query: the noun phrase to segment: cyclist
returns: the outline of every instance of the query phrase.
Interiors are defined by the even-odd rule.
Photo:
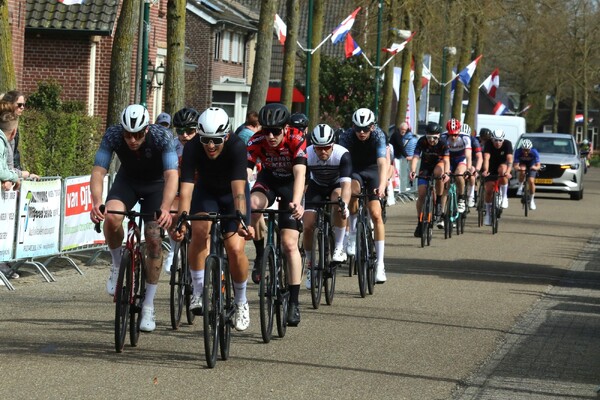
[[[181,182],[179,208],[179,214],[186,212],[191,215],[217,212],[230,215],[239,212],[248,220],[249,205],[249,191],[246,168],[246,147],[242,139],[230,133],[229,117],[222,108],[210,107],[198,117],[197,130],[198,136],[191,140],[184,150],[181,168]],[[234,287],[234,301],[235,305],[234,326],[237,331],[245,331],[250,323],[249,309],[246,294],[246,287],[249,262],[244,250],[246,238],[250,238],[252,234],[241,227],[239,221],[227,221],[222,224],[223,239]],[[192,236],[189,248],[189,259],[192,278],[193,292],[190,308],[195,315],[202,314],[202,302],[205,262],[210,250],[210,221],[191,221]],[[182,240],[185,229],[181,232],[172,232],[173,239]]]
[[[508,182],[511,177],[510,173],[513,161],[513,151],[512,144],[509,140],[505,140],[505,133],[502,129],[493,130],[490,140],[487,141],[484,148],[482,173],[485,178],[485,198],[486,212],[484,220],[485,225],[491,225],[491,205],[495,182],[498,178],[500,186],[501,201],[500,206],[503,208],[508,208],[508,198],[507,194],[508,186]],[[499,176],[495,177],[489,177],[491,170]]]
[[[332,201],[337,201],[340,196],[345,204],[349,204],[351,193],[351,180],[350,176],[352,171],[351,159],[348,150],[338,144],[334,144],[335,132],[328,124],[319,124],[313,130],[311,134],[312,145],[307,148],[307,157],[309,177],[305,197],[305,202],[315,202],[324,201],[327,197]],[[342,210],[333,213],[333,228],[335,243],[332,256],[332,260],[336,262],[344,262],[346,258],[346,253],[343,247],[346,227],[346,222],[349,212],[347,206]],[[308,208],[303,215],[304,231],[303,239],[306,258],[307,269],[311,267],[312,255],[312,243],[314,226],[316,219],[316,210]],[[307,289],[311,288],[310,271],[307,270],[306,284]]]
[[[300,221],[304,212],[302,200],[304,190],[307,160],[305,140],[301,131],[289,125],[290,113],[285,105],[278,103],[269,103],[259,110],[259,121],[262,129],[252,137],[248,145],[248,171],[249,177],[257,161],[261,160],[262,168],[251,191],[251,209],[261,209],[272,205],[279,196],[279,210],[291,210],[291,215],[280,214],[278,222],[281,234],[281,241],[288,264],[288,281],[290,294],[287,321],[289,326],[296,326],[300,323],[299,290],[302,277],[302,261],[298,245]],[[253,274],[253,278],[255,282],[260,280],[260,274],[256,269],[260,264],[264,247],[264,239],[260,239],[255,244],[257,251]],[[252,224],[256,229],[261,220],[261,215],[252,213]]]
[[[441,193],[443,193],[444,185],[449,179],[447,175],[450,170],[449,150],[447,144],[440,139],[442,128],[438,123],[433,122],[429,122],[426,128],[426,135],[418,139],[414,156],[411,161],[409,178],[412,182],[417,176],[416,170],[419,160],[421,160],[418,175],[427,177],[442,178],[437,180],[435,184],[436,202],[436,219],[438,223],[441,218]],[[425,198],[427,189],[428,182],[426,178],[419,177],[418,182],[418,198],[416,204],[418,224],[414,234],[415,237],[421,237],[422,232],[419,218]]]
[[[471,136],[471,144],[472,150],[470,175],[469,179],[468,190],[468,207],[475,207],[475,190],[477,183],[477,176],[482,166],[483,162],[482,147],[477,137]],[[463,127],[468,127],[468,124],[463,124]],[[471,135],[471,130],[469,126],[469,135]],[[466,132],[466,128],[464,128]]]
[[[517,191],[518,196],[522,196],[526,171],[529,170],[529,176],[527,177],[529,185],[530,195],[530,209],[535,211],[536,207],[534,200],[535,188],[535,179],[537,172],[541,167],[539,154],[537,150],[533,148],[533,144],[531,140],[525,139],[522,143],[520,148],[515,151],[514,156],[514,160],[515,170],[517,171],[519,184]]]
[[[161,215],[155,220],[153,216],[144,217],[144,224],[146,267],[146,291],[141,313],[140,330],[150,332],[155,329],[154,299],[161,270],[161,245],[160,228],[168,229],[172,219],[169,211],[177,190],[178,172],[178,161],[170,131],[162,126],[149,123],[150,118],[147,110],[143,105],[134,104],[125,108],[121,115],[120,124],[109,127],[106,131],[96,154],[90,182],[92,201],[91,220],[95,223],[105,220],[103,229],[106,242],[112,258],[111,272],[106,287],[108,294],[114,295],[121,259],[121,250],[124,237],[123,222],[124,216],[109,213],[105,215],[101,213],[99,208],[102,203],[103,181],[108,171],[113,152],[119,157],[121,165],[106,198],[106,210],[130,211],[139,200],[141,207],[141,212],[151,214],[159,208]]]
[[[470,132],[471,128],[466,124],[463,125],[459,120],[452,118],[446,124],[447,131],[441,135],[441,140],[446,142],[449,150],[450,158],[450,169],[451,173],[459,175],[471,170],[472,153]],[[464,176],[457,176],[455,179],[458,196],[457,211],[462,214],[466,209],[466,204],[464,196],[464,192],[465,180]],[[442,197],[442,209],[444,209],[447,196],[447,187]],[[440,229],[444,228],[444,222],[441,218],[437,225]]]
[[[307,137],[309,121],[307,116],[305,114],[301,113],[295,113],[291,115],[290,120],[290,126],[302,131],[303,135],[304,135],[305,139],[309,139],[311,137]],[[307,144],[308,146],[308,141]]]
[[[492,132],[490,129],[486,128],[481,128],[479,133],[478,138],[480,144],[483,150],[484,147],[486,142],[491,138]]]
[[[385,228],[382,216],[382,204],[380,200],[385,197],[390,165],[386,144],[386,135],[375,123],[375,117],[372,111],[366,108],[360,108],[352,115],[353,127],[345,131],[340,138],[340,144],[350,152],[352,163],[352,194],[359,195],[362,186],[365,186],[368,197],[368,210],[374,225],[374,236],[377,258],[376,283],[384,283],[386,279],[384,260],[385,236]],[[348,243],[346,251],[348,255],[355,255],[356,247],[356,227],[358,208],[358,199],[352,198],[349,207],[350,212],[349,223]]]
[[[587,169],[590,165],[590,159],[592,158],[593,154],[593,150],[591,144],[588,139],[584,139],[581,143],[579,147],[580,155],[581,158],[584,158],[585,166],[584,170],[587,174]]]
[[[188,108],[186,107],[176,112],[173,117],[173,126],[178,136],[174,139],[174,144],[180,167],[185,144],[195,137],[198,120],[200,113],[193,108]],[[170,274],[170,270],[174,254],[175,242],[173,238],[169,236],[170,248],[168,253],[163,262],[163,269],[165,273]],[[173,209],[177,209],[179,197],[177,195],[172,206]]]

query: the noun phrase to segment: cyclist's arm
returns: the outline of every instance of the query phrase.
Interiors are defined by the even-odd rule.
[[[379,179],[379,186],[377,190],[377,195],[380,197],[384,197],[387,184],[389,165],[389,160],[385,157],[377,157],[377,163]]]
[[[296,210],[292,214],[293,217],[297,219],[301,218],[304,212],[304,208],[302,204],[302,199],[304,191],[306,172],[306,165],[302,163],[297,164],[293,165],[293,173],[294,177],[292,199],[290,206]]]
[[[470,171],[472,166],[472,150],[471,148],[467,148],[466,150],[465,148],[465,153],[467,165],[467,171]]]
[[[420,158],[419,154],[415,153],[411,161],[410,162],[409,176],[416,176],[417,171],[416,170],[418,162]]]
[[[484,173],[488,172],[489,169],[490,153],[485,152],[487,153],[483,153],[483,161],[482,172]]]
[[[163,190],[163,199],[160,208],[161,214],[157,220],[157,223],[165,230],[170,227],[172,219],[170,212],[171,206],[174,200],[177,190],[179,178],[178,169],[168,169],[163,172],[165,182]]]
[[[483,153],[481,152],[476,152],[475,156],[476,158],[476,162],[475,169],[476,171],[480,171],[482,167],[483,161]]]
[[[104,178],[108,172],[104,167],[98,166],[94,166],[92,170],[90,181],[90,187],[92,203],[92,209],[90,213],[90,216],[93,222],[103,221],[104,217],[99,208],[102,203],[103,185]]]

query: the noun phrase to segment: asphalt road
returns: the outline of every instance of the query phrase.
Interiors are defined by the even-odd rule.
[[[537,195],[538,209],[525,219],[517,199],[512,199],[500,222],[499,234],[492,236],[490,227],[478,228],[472,214],[464,235],[444,241],[442,231],[435,231],[431,248],[420,248],[419,240],[412,236],[416,221],[414,203],[400,204],[388,209],[386,252],[387,283],[376,286],[375,295],[360,299],[356,277],[350,278],[340,270],[334,304],[313,310],[307,290],[301,290],[302,323],[296,328],[289,328],[285,338],[262,343],[258,311],[257,285],[249,284],[251,327],[247,332],[234,333],[229,361],[218,361],[215,369],[206,368],[200,323],[173,331],[169,326],[167,277],[162,277],[157,298],[157,331],[142,335],[137,348],[127,346],[122,354],[114,353],[113,336],[114,305],[103,289],[108,272],[107,258],[85,267],[83,276],[65,264],[50,266],[58,281],[45,284],[39,275],[24,270],[22,279],[14,280],[15,292],[0,288],[0,399],[23,399],[188,398],[197,397],[284,399],[451,399],[466,380],[480,368],[502,344],[511,328],[557,283],[566,276],[587,241],[599,229],[600,171],[593,169],[587,174],[584,200],[571,202],[566,195]]]

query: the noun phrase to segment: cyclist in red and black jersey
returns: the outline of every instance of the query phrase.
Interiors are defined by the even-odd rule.
[[[279,209],[292,209],[291,216],[282,214],[279,219],[279,227],[281,231],[281,240],[288,262],[288,270],[290,296],[287,320],[290,326],[297,326],[300,321],[298,302],[302,264],[298,246],[299,232],[299,222],[304,212],[302,200],[304,190],[307,160],[305,139],[301,131],[289,125],[290,113],[285,105],[278,103],[271,103],[263,107],[259,112],[259,121],[262,129],[250,138],[248,145],[248,171],[249,177],[258,160],[261,160],[262,168],[251,191],[251,209],[261,209],[272,205],[277,197],[280,197]],[[252,214],[252,223],[258,236],[261,215]],[[260,239],[255,245],[257,250],[257,259],[262,257],[264,246],[264,239]],[[252,274],[254,283],[261,279],[256,269],[261,263],[255,262],[255,268]]]

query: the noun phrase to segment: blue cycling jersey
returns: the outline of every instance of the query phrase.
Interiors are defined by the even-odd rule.
[[[377,158],[386,158],[387,151],[386,140],[386,135],[379,127],[375,127],[368,138],[364,141],[359,140],[353,128],[351,128],[342,133],[339,140],[339,144],[344,147],[350,152],[352,163],[353,171],[361,171],[370,166],[377,165]]]

